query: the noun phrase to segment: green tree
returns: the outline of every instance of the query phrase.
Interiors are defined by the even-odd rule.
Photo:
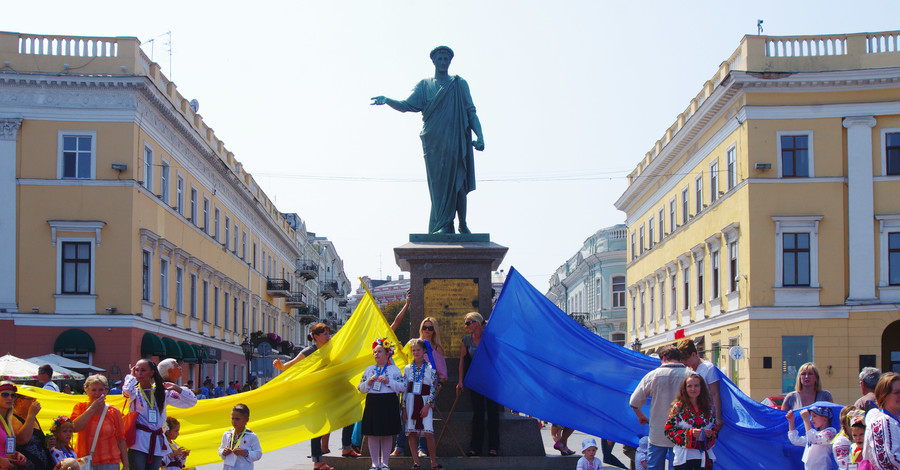
[[[399,311],[401,310],[405,303],[405,300],[398,300],[388,304],[381,309],[388,323],[391,324]],[[407,314],[400,323],[395,332],[400,343],[400,345],[405,345],[409,339],[410,323],[409,315]]]

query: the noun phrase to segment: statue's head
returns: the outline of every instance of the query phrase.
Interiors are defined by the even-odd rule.
[[[433,49],[430,53],[430,57],[433,62],[437,54],[441,52],[445,52],[449,54],[449,58],[452,60],[454,56],[452,49],[447,46],[442,45]]]

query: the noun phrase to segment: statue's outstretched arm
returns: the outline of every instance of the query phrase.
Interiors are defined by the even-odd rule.
[[[378,105],[378,106],[387,104],[387,105],[395,110],[402,112],[406,112],[409,111],[409,107],[403,102],[382,96],[371,97],[372,102],[371,105]]]

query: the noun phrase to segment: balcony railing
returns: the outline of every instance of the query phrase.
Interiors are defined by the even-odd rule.
[[[297,318],[300,323],[306,325],[318,321],[319,317],[319,311],[317,307],[305,307],[297,309]]]
[[[270,296],[277,297],[289,297],[291,294],[290,287],[290,283],[283,279],[275,279],[271,278],[267,280],[267,292]]]
[[[298,260],[295,272],[297,276],[304,278],[306,280],[311,280],[317,278],[318,269],[317,264]]]
[[[286,297],[286,306],[293,308],[301,308],[307,306],[306,301],[304,294],[297,292],[291,292],[291,294]]]
[[[338,282],[333,281],[320,282],[320,294],[323,298],[327,299],[341,296],[340,289],[339,291]]]

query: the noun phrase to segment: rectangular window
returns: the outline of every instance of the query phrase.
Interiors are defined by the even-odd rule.
[[[672,274],[670,279],[671,297],[670,301],[671,305],[670,310],[670,315],[674,317],[676,313],[677,307],[677,281],[676,274]]]
[[[720,296],[719,291],[719,278],[720,280],[719,268],[720,260],[719,251],[715,251],[710,254],[711,264],[711,299],[715,299]]]
[[[90,242],[62,242],[61,279],[61,294],[91,294],[91,249]]]
[[[636,233],[632,231],[631,236],[631,258],[632,260],[636,259],[637,255],[636,246]]]
[[[168,204],[170,199],[169,174],[170,168],[168,164],[164,163],[161,165],[160,178],[160,193],[161,199],[164,203]]]
[[[93,177],[93,137],[88,135],[62,135],[61,164],[61,170],[60,174],[61,178],[70,179],[89,179]]]
[[[232,253],[236,254],[237,253],[238,241],[238,227],[236,223],[233,228],[233,242],[231,247]]]
[[[178,176],[176,180],[176,210],[180,215],[184,216],[184,181],[182,177]]]
[[[210,202],[208,198],[204,197],[203,206],[203,228],[206,233],[209,234],[211,233],[210,230],[211,229],[210,224],[209,214]]]
[[[661,279],[659,281],[659,321],[661,325],[664,325],[665,312],[666,304],[666,287],[665,280]]]
[[[195,226],[198,225],[198,195],[197,190],[192,188],[190,196],[191,208],[191,212],[190,214],[191,220]]]
[[[190,314],[192,318],[197,318],[197,276],[193,274],[190,277],[190,296],[189,300],[190,304],[189,306]]]
[[[726,152],[727,168],[727,189],[730,190],[735,187],[737,183],[736,166],[736,148],[732,147]]]
[[[673,197],[669,202],[669,227],[670,233],[674,233],[676,226],[676,199]]]
[[[639,229],[639,245],[640,253],[643,254],[645,250],[645,249],[644,226],[642,224]]]
[[[229,314],[229,304],[230,296],[229,292],[224,292],[224,310],[223,308],[224,316],[223,314],[224,320],[224,326],[226,330],[230,329],[230,322],[228,312]]]
[[[695,183],[695,214],[699,214],[703,208],[703,178],[702,174],[696,178]]]
[[[698,305],[702,305],[704,301],[704,263],[702,259],[696,261],[697,279],[697,299]]]
[[[613,308],[621,308],[625,307],[626,280],[624,276],[614,276],[612,279],[612,304]]]
[[[649,248],[652,248],[654,244],[655,240],[654,234],[655,228],[655,226],[653,217],[649,218],[648,226]]]
[[[175,311],[179,313],[183,313],[183,268],[177,266],[175,272],[176,292],[175,307]]]
[[[243,333],[246,334],[247,332],[248,325],[247,312],[247,306],[246,301],[242,301],[241,304],[241,316],[242,322],[241,324]]]
[[[795,390],[797,374],[800,367],[805,363],[814,361],[813,352],[813,336],[782,336],[782,392],[787,393]]]
[[[720,356],[721,352],[721,346],[720,342],[711,342],[711,355],[710,359],[714,366],[719,367]]]
[[[232,301],[233,313],[232,331],[238,332],[238,308],[237,297],[233,297]]]
[[[149,301],[150,299],[150,253],[147,251],[142,251],[142,300]]]
[[[809,233],[783,233],[783,286],[810,286],[810,254]]]
[[[150,147],[145,147],[144,152],[144,175],[144,179],[143,184],[146,189],[152,192],[153,190],[152,180],[153,178],[153,151]]]
[[[730,288],[729,292],[733,292],[737,291],[738,283],[738,246],[736,241],[729,244],[729,286]]]
[[[651,326],[654,322],[655,316],[655,292],[656,286],[651,286],[649,289],[649,307],[648,314],[649,312],[648,319]]]
[[[689,190],[686,186],[682,191],[681,198],[682,196],[682,225],[686,224],[688,220],[689,210]]]
[[[808,135],[782,135],[780,139],[781,147],[781,151],[782,177],[809,177],[809,158]]]
[[[214,221],[212,237],[217,241],[220,241],[220,211],[217,207],[214,210]]]
[[[257,265],[257,246],[256,242],[253,242],[252,247],[253,248],[252,253],[252,266],[255,270],[256,269]]]
[[[664,207],[660,207],[658,214],[658,237],[661,242],[665,234],[664,229]]]
[[[682,274],[683,275],[684,291],[683,289],[684,295],[683,310],[688,310],[690,307],[690,294],[689,296],[690,288],[690,270],[689,266],[684,266]]]
[[[242,232],[241,239],[241,259],[242,259],[246,261],[247,241],[247,234],[246,232]]]
[[[203,321],[209,323],[209,281],[203,280],[203,290],[202,295],[203,293],[202,309]]]
[[[214,322],[212,323],[216,326],[219,326],[219,322],[220,320],[219,316],[220,310],[219,311],[220,303],[220,288],[216,286],[213,290],[213,296],[214,294],[213,303],[213,318]]]
[[[886,175],[900,175],[900,133],[888,133],[885,135],[886,139],[886,146],[885,150],[886,158]]]
[[[226,216],[225,218],[225,222],[224,245],[226,249],[230,249],[231,233],[231,226],[230,217]]]
[[[160,263],[160,306],[168,308],[168,261],[161,258]]]
[[[888,233],[889,282],[889,285],[900,285],[900,232]]]
[[[716,161],[711,164],[710,169],[710,204],[716,201],[718,197],[718,161]]]
[[[646,300],[646,295],[644,291],[641,291],[640,296],[640,320],[639,327],[642,327],[646,325],[646,317],[645,312]]]

